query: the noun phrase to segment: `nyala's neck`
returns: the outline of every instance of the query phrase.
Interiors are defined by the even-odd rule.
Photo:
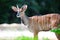
[[[21,18],[24,24],[27,25],[29,24],[29,17],[25,15],[25,12],[22,17],[21,15]]]

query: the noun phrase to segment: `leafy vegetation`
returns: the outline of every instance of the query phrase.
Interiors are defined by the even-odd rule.
[[[55,34],[60,34],[60,28],[56,28],[58,29],[49,30],[52,32],[57,33]]]

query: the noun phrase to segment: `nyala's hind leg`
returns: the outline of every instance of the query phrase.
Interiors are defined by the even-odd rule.
[[[58,39],[59,40],[60,40],[60,34],[57,34],[55,33]]]

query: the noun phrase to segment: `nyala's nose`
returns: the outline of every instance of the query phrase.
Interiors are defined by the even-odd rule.
[[[18,14],[15,16],[20,17],[20,13],[16,13]]]

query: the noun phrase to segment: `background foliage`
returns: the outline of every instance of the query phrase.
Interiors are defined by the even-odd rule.
[[[0,24],[3,23],[20,23],[20,18],[18,18],[16,17],[16,13],[11,9],[11,5],[12,7],[14,5],[15,7],[18,3],[19,7],[20,7],[25,4],[29,5],[28,6],[28,10],[27,8],[26,15],[29,16],[38,15],[42,15],[50,13],[60,13],[60,0],[0,0]]]

